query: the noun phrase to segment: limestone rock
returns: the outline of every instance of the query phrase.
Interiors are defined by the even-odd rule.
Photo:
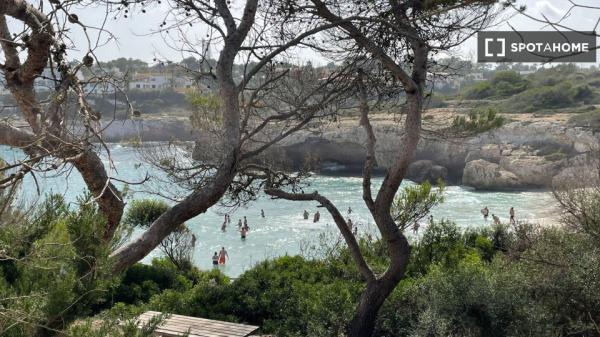
[[[485,160],[479,159],[467,163],[463,172],[463,184],[479,189],[487,189],[491,190],[502,189],[512,189],[521,187],[522,184],[518,177],[513,173],[502,169],[499,164],[489,162]]]

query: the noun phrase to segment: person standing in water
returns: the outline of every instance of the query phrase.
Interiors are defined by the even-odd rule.
[[[227,221],[224,221],[221,227],[221,229],[224,233],[226,231]]]
[[[228,259],[229,259],[228,254],[224,247],[223,246],[221,250],[219,253],[218,262],[220,265],[224,265]]]
[[[214,252],[214,255],[212,257],[212,261],[213,267],[217,267],[219,263],[219,257],[217,252]]]
[[[482,214],[484,218],[484,221],[487,221],[489,214],[489,210],[487,206],[485,206],[481,211]]]
[[[351,207],[348,207],[348,214],[351,214],[353,211]]]
[[[315,223],[319,221],[320,219],[320,213],[321,212],[317,211],[314,216],[313,221]]]
[[[511,207],[509,211],[510,217],[510,222],[511,224],[515,224],[516,223],[515,218],[515,214],[514,207]]]
[[[248,226],[248,222],[246,216],[244,216],[243,219],[243,223],[244,227],[247,227]]]
[[[247,226],[245,226],[240,229],[241,237],[242,240],[245,240],[249,229]]]
[[[416,220],[413,225],[413,232],[415,235],[418,234],[418,231],[420,227],[420,225]]]
[[[242,226],[242,221],[243,220],[239,219],[238,224],[238,228],[240,228],[241,230]]]
[[[350,230],[352,231],[354,226],[352,220],[349,218],[348,217],[347,224],[347,225],[349,229]]]
[[[309,217],[309,214],[305,209],[303,213],[303,217],[306,221]]]
[[[261,209],[261,217],[264,218],[265,218],[265,214],[263,209]]]
[[[501,223],[499,217],[494,214],[492,214],[492,217],[495,225],[500,225]]]

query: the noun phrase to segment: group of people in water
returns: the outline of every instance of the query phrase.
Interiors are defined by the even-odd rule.
[[[510,207],[509,212],[509,217],[510,224],[516,224],[514,207]],[[490,212],[487,206],[485,206],[481,211],[485,221],[487,222]],[[498,225],[501,223],[500,219],[497,215],[492,213],[492,218],[494,222],[494,224]]]
[[[219,253],[215,252],[212,258],[213,266],[224,265],[229,258],[228,253],[223,246]],[[243,216],[243,220],[241,219],[238,220],[238,229],[241,235],[241,239],[245,240],[250,229],[248,225],[248,221],[246,216]],[[227,214],[225,214],[221,229],[224,233],[226,231],[227,227],[231,222],[231,217]],[[348,216],[347,223],[347,227],[351,230],[353,234],[357,235],[357,225],[356,227]],[[320,221],[321,213],[317,210],[313,217],[313,223],[316,223]],[[309,212],[306,210],[304,210],[303,215],[304,220],[308,220],[310,216]],[[265,213],[262,208],[260,212],[262,218],[265,218]],[[348,209],[348,215],[350,215],[353,211],[350,206]]]
[[[246,216],[243,216],[243,220],[241,219],[238,220],[238,231],[240,232],[242,241],[243,240],[245,240],[248,233],[250,229],[247,218]],[[222,224],[221,229],[224,233],[227,229],[227,225],[231,223],[231,219],[229,215],[225,214],[223,223]],[[261,209],[261,217],[265,219],[265,214],[263,209]]]
[[[229,258],[228,253],[223,246],[219,253],[215,252],[212,258],[213,266],[224,265]],[[240,234],[242,240],[246,240],[246,238],[250,229],[247,218],[246,216],[243,216],[243,220],[241,219],[238,220],[238,230]],[[228,213],[224,215],[224,220],[220,229],[224,232],[226,231],[227,227],[231,222],[231,218]],[[263,209],[261,209],[261,217],[265,219],[265,213]]]

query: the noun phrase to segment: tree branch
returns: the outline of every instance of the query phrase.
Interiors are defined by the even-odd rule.
[[[367,282],[375,281],[376,277],[374,273],[364,258],[360,250],[360,247],[355,237],[352,233],[347,223],[337,208],[330,200],[316,192],[308,194],[304,193],[292,193],[286,192],[280,189],[270,188],[265,188],[265,194],[278,198],[295,201],[316,201],[326,208],[333,218],[336,224],[348,246],[353,258],[357,264],[359,271]]]

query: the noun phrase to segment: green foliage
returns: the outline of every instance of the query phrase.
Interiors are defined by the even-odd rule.
[[[471,110],[466,118],[463,116],[457,116],[454,118],[450,129],[454,132],[458,132],[479,133],[500,127],[506,122],[505,118],[499,115],[498,110],[494,108],[480,108]]]
[[[512,71],[500,71],[495,73],[490,81],[483,81],[475,84],[467,90],[464,96],[468,99],[475,99],[496,98],[505,97],[517,94],[526,90],[529,84],[529,81],[521,76],[518,72]]]
[[[165,202],[161,200],[151,199],[141,199],[139,200],[135,199],[128,205],[128,209],[124,217],[122,222],[127,225],[134,227],[148,227],[162,214],[169,209],[169,205]]]
[[[326,264],[321,261],[308,261],[301,257],[283,257],[270,261],[263,261],[231,283],[225,284],[214,278],[204,279],[187,292],[167,291],[152,298],[149,305],[153,310],[172,311],[188,315],[245,322],[262,326],[261,331],[279,336],[338,336],[345,331],[347,323],[352,314],[355,300],[359,294],[360,285],[343,279],[337,279],[329,271]]]
[[[146,302],[153,296],[158,294],[167,289],[183,292],[191,289],[194,284],[205,282],[213,278],[219,284],[223,284],[228,283],[228,278],[216,270],[204,272],[194,268],[187,270],[182,270],[175,265],[167,258],[154,258],[151,265],[139,263],[132,266],[125,273],[118,287],[115,288],[113,295],[113,301],[129,304],[140,304]]]
[[[223,103],[221,98],[215,94],[204,94],[197,91],[189,91],[186,96],[186,100],[193,106],[193,114],[189,117],[193,127],[201,130],[214,128],[222,123],[222,118],[221,111]]]
[[[495,95],[495,91],[490,82],[488,81],[477,82],[477,83],[470,87],[464,95],[465,98],[470,99],[483,99],[491,97]]]
[[[0,265],[0,309],[0,327],[8,327],[2,332],[2,336],[15,336],[39,334],[44,335],[55,329],[61,329],[76,318],[93,313],[96,307],[104,301],[108,290],[114,285],[115,279],[108,260],[110,245],[102,240],[105,219],[100,215],[90,196],[79,199],[79,207],[75,210],[70,210],[61,196],[49,196],[31,215],[15,218],[10,226],[0,226],[2,261]]]
[[[139,308],[117,304],[112,308],[92,318],[87,318],[79,320],[70,325],[65,331],[65,335],[75,337],[150,337],[155,336],[154,332],[158,325],[160,325],[168,315],[160,315],[154,318],[144,325],[139,327],[136,317],[144,312],[143,308]]]
[[[393,218],[400,228],[405,228],[411,225],[425,217],[433,207],[443,202],[444,185],[442,181],[438,181],[438,185],[435,191],[432,191],[432,185],[428,180],[423,183],[418,185],[408,186],[403,189],[395,199],[391,211]]]
[[[161,251],[166,255],[173,264],[182,270],[190,270],[193,268],[192,259],[192,253],[195,245],[196,239],[193,233],[189,230],[185,224],[181,224],[165,238],[161,241],[160,246]],[[167,203],[161,200],[149,199],[142,199],[132,201],[124,217],[123,222],[124,227],[132,229],[136,227],[149,227],[162,214],[170,208]]]
[[[513,71],[497,71],[489,81],[478,82],[466,89],[462,96],[467,99],[503,100],[498,104],[494,104],[505,113],[543,111],[557,109],[567,109],[577,107],[583,104],[598,104],[600,97],[597,92],[598,85],[597,72],[577,68],[574,64],[567,64],[545,69],[541,69],[525,78]]]

